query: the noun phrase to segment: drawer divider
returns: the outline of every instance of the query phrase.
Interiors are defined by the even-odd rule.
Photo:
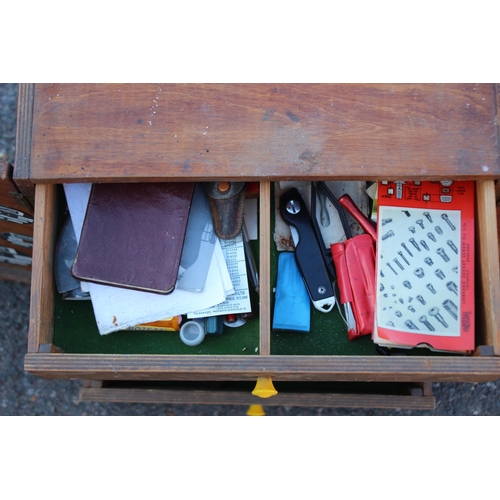
[[[270,355],[270,327],[271,323],[270,318],[270,294],[271,290],[270,283],[270,256],[271,226],[270,222],[271,206],[271,186],[270,182],[260,182],[260,228],[259,232],[260,252],[259,300],[260,302],[259,310],[260,332],[260,344],[259,351],[260,355]]]

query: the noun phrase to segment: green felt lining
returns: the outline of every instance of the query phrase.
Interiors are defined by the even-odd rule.
[[[199,346],[189,347],[180,340],[179,332],[144,331],[119,331],[104,335],[99,334],[90,301],[81,302],[71,301],[66,301],[56,297],[54,343],[66,352],[73,353],[88,354],[226,354],[241,355],[258,354],[259,341],[258,320],[252,320],[242,327],[233,329],[225,327],[223,334],[206,335],[204,340]]]

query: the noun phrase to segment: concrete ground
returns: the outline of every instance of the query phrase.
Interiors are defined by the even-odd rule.
[[[245,415],[247,407],[214,405],[162,405],[78,403],[78,395],[81,385],[80,381],[45,380],[24,372],[23,362],[26,351],[29,319],[29,286],[0,280],[0,415],[18,416],[23,415]],[[331,408],[272,407],[263,405],[267,415],[377,415],[381,416],[402,415],[500,415],[500,381],[482,383],[434,383],[433,390],[437,402],[435,411],[377,410],[358,410]],[[15,162],[15,133],[17,94],[17,84],[0,84],[0,156],[5,156],[11,164]]]

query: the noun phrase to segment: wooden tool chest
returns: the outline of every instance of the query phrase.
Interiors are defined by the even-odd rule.
[[[24,84],[20,86],[17,149],[22,153],[16,163],[15,180],[28,197],[34,197],[35,215],[30,330],[25,370],[42,377],[93,380],[82,395],[97,401],[96,391],[115,390],[109,398],[116,402],[119,388],[135,391],[135,400],[151,400],[151,390],[175,390],[150,384],[176,382],[255,382],[258,377],[270,377],[278,383],[361,383],[420,384],[420,396],[429,396],[429,382],[440,381],[478,382],[500,379],[500,285],[495,192],[495,179],[500,178],[500,154],[498,120],[498,87],[493,84],[358,85],[294,84],[196,84],[105,84]],[[471,179],[476,181],[476,349],[472,356],[440,355],[381,356],[350,353],[276,353],[271,325],[272,311],[272,181],[284,180],[427,180]],[[260,182],[259,222],[260,300],[257,354],[95,353],[63,352],[54,340],[56,299],[53,275],[53,257],[60,211],[60,184],[75,182],[154,182],[227,180]],[[183,401],[198,402],[195,387]],[[297,401],[307,402],[307,398],[288,388]],[[131,391],[122,399],[130,401]]]
[[[12,179],[13,169],[9,163],[0,160],[0,278],[29,284],[31,277],[32,252],[33,244],[33,207],[22,194]]]

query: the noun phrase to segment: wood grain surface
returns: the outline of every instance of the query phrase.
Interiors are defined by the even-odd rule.
[[[476,291],[476,304],[477,326],[484,334],[483,340],[485,344],[493,346],[494,354],[500,356],[500,282],[499,251],[497,229],[496,224],[495,185],[494,181],[479,181],[476,185],[477,202],[476,207],[477,214],[476,223],[477,227],[476,236],[476,267],[478,274],[475,287]]]
[[[35,209],[34,226],[33,233],[34,241],[31,288],[30,305],[30,320],[28,342],[28,352],[38,352],[40,344],[51,344],[53,335],[55,288],[53,270],[53,258],[56,241],[57,211],[57,194],[55,185],[46,184],[36,186]]]
[[[33,116],[35,85],[31,83],[19,83],[17,114],[15,151],[16,151],[15,161],[14,180],[21,191],[33,206],[34,204],[35,187],[30,177],[31,173],[31,153]]]
[[[199,180],[232,179],[348,179],[482,178],[500,177],[500,167],[496,93],[495,84],[162,84],[36,84],[34,94],[31,161],[29,177],[33,182],[110,181],[158,181],[169,179],[185,180],[196,176]]]
[[[270,356],[152,355],[109,355],[29,353],[25,357],[24,370],[42,377],[58,379],[133,380],[161,380],[184,381],[197,380],[220,381],[255,381],[259,376],[272,377],[272,381],[295,381],[299,382],[318,381],[384,382],[482,382],[496,380],[500,371],[500,357],[444,356],[440,357],[424,356]]]
[[[259,206],[259,243],[260,247],[259,256],[259,316],[260,326],[259,349],[260,355],[270,355],[271,351],[271,282],[270,284],[271,268],[270,256],[271,246],[271,222],[270,218],[271,208],[271,187],[269,182],[260,182]]]
[[[222,404],[239,405],[262,404],[266,406],[284,406],[354,408],[391,408],[430,410],[435,409],[435,398],[431,396],[410,396],[386,394],[299,393],[280,393],[264,400],[257,398],[249,392],[189,390],[144,389],[82,388],[79,394],[80,401],[88,401],[110,403],[183,404]]]

